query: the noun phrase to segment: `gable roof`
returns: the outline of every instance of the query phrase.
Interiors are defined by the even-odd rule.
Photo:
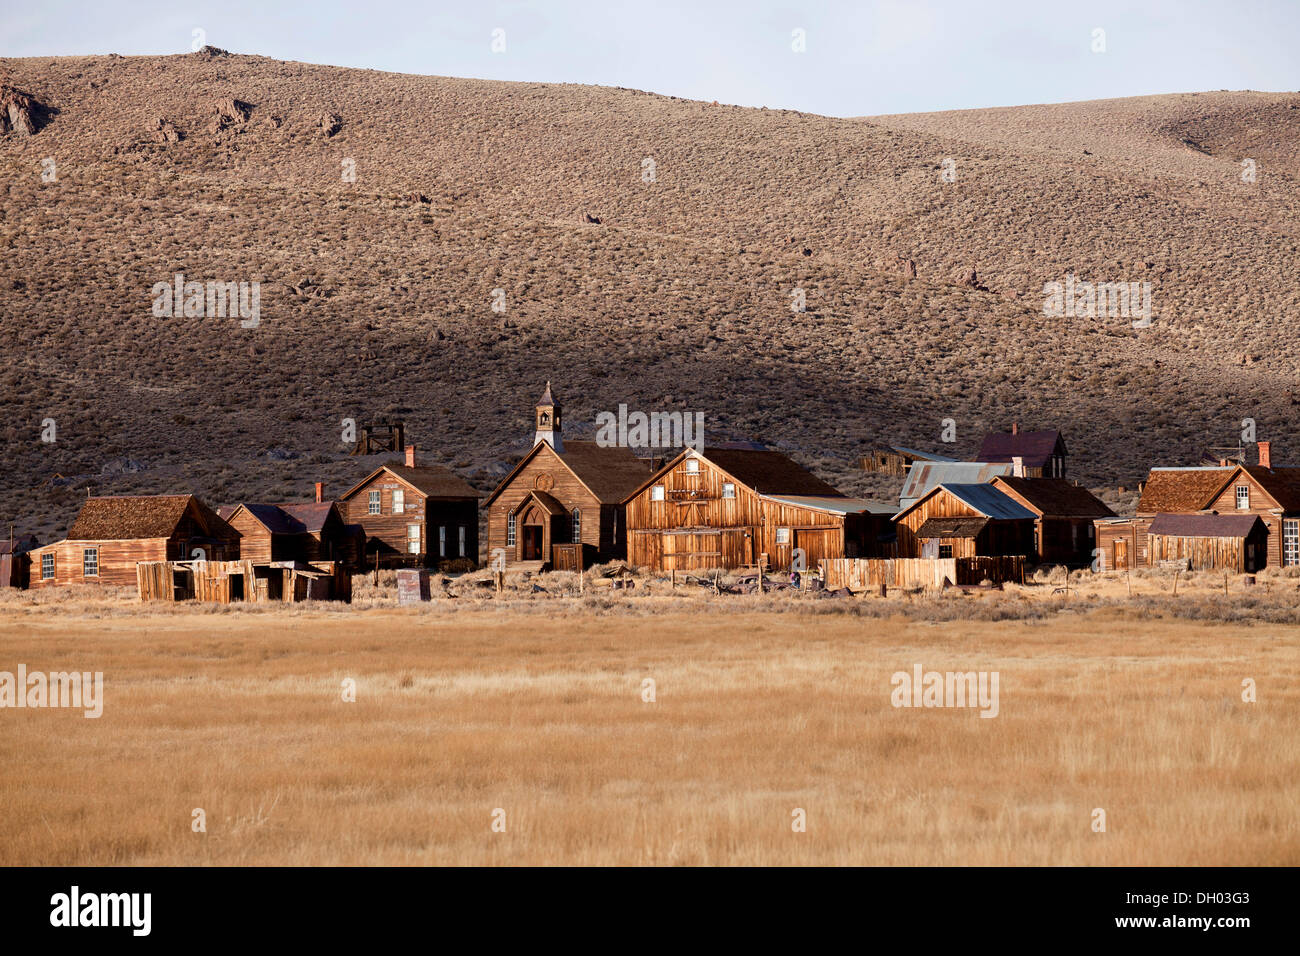
[[[322,530],[332,511],[336,510],[334,501],[279,504],[277,508],[294,521],[300,532],[318,533]]]
[[[193,499],[190,494],[177,495],[129,496],[106,496],[88,498],[70,529],[65,540],[111,540],[157,538],[168,538],[175,532]],[[215,513],[209,512],[219,521]]]
[[[996,432],[985,435],[976,460],[987,462],[1011,462],[1014,457],[1021,457],[1027,467],[1044,467],[1056,451],[1058,443],[1063,454],[1065,449],[1059,430],[1041,430],[1014,434],[1007,432]]]
[[[994,479],[994,487],[1004,486],[1019,495],[1030,509],[1036,511],[1041,515],[1096,518],[1113,516],[1114,512],[1085,488],[1062,478],[1029,478],[1010,476],[999,476]]]
[[[37,547],[37,539],[33,534],[27,533],[21,535],[17,535],[13,538],[12,547],[9,538],[0,539],[0,554],[21,553],[31,550]]]
[[[529,502],[536,501],[549,515],[564,515],[569,512],[560,501],[548,492],[537,489],[531,489],[521,500],[514,510],[515,515],[522,513]]]
[[[991,519],[1004,520],[1032,519],[1036,517],[1034,513],[990,483],[979,484],[944,484],[939,487],[956,497],[981,514]]]
[[[451,470],[437,465],[428,465],[411,468],[400,462],[395,461],[386,463],[375,469],[340,496],[338,500],[346,500],[385,470],[428,498],[482,498],[481,494]]]
[[[1010,475],[1013,467],[1011,463],[977,462],[916,462],[910,468],[899,497],[900,511],[905,510],[939,485],[947,483],[985,483],[1000,475]]]
[[[844,497],[839,491],[781,452],[770,449],[761,449],[719,446],[705,449],[701,456],[758,493],[765,495],[788,495]]]
[[[842,496],[822,496],[765,494],[760,497],[783,504],[840,515],[865,513],[869,514],[891,516],[895,510],[892,504],[865,499]]]
[[[1211,537],[1244,538],[1249,536],[1262,521],[1257,514],[1159,514],[1152,521],[1148,529],[1148,534],[1181,537]]]
[[[990,519],[986,517],[933,517],[928,519],[917,529],[916,537],[921,538],[956,537],[976,537],[989,523]]]
[[[605,446],[593,441],[572,441],[564,440],[562,452],[558,452],[546,442],[540,441],[515,465],[483,502],[483,507],[488,507],[514,480],[527,464],[546,449],[552,454],[603,504],[615,504],[623,502],[651,472],[649,461],[638,458],[629,448],[618,446]]]
[[[1236,473],[1239,466],[1227,466],[1178,468],[1152,468],[1144,485],[1137,507],[1137,514],[1153,514],[1165,512],[1194,512],[1208,507]]]
[[[1241,468],[1254,478],[1277,503],[1284,511],[1300,511],[1300,468],[1289,466],[1282,466],[1267,468],[1257,465],[1246,465]]]

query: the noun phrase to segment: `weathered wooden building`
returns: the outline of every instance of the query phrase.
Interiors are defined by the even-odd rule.
[[[378,467],[337,499],[343,524],[360,525],[366,536],[367,563],[376,555],[385,563],[403,563],[435,567],[451,562],[479,563],[478,516],[480,493],[452,471],[437,465],[418,465],[415,445],[406,445],[405,464],[391,462]]]
[[[246,503],[219,509],[219,514],[240,534],[240,558],[260,563],[279,561],[336,561],[355,569],[360,567],[364,554],[364,529],[359,525],[345,524],[336,502],[318,500],[314,502],[274,504]]]
[[[1170,562],[1186,562],[1191,570],[1221,570],[1250,573],[1260,570],[1264,565],[1269,532],[1258,514],[1160,514],[1152,520],[1147,531],[1151,565],[1157,567]]]
[[[524,565],[530,567],[585,565],[627,559],[627,536],[624,501],[630,492],[651,473],[650,464],[625,447],[563,439],[561,410],[548,385],[535,410],[534,445],[484,502],[488,515],[488,561],[503,560],[506,567]]]
[[[1091,565],[1096,544],[1096,520],[1115,516],[1114,512],[1085,488],[1064,479],[999,476],[992,481],[993,486],[1035,514],[1034,549],[1029,557],[1040,563],[1051,562],[1076,565]]]
[[[630,563],[657,571],[755,566],[765,555],[769,568],[790,569],[800,556],[804,568],[814,568],[820,560],[881,554],[881,533],[888,535],[888,514],[892,507],[845,496],[780,452],[748,446],[712,445],[703,452],[686,449],[643,482],[626,500]]]
[[[34,535],[27,534],[0,540],[0,588],[24,588],[28,586],[30,560],[29,552],[38,546]]]
[[[860,458],[860,466],[865,472],[901,476],[905,476],[916,462],[951,462],[956,460],[949,457],[936,455],[902,447],[889,446],[873,449]]]
[[[894,523],[897,536],[897,556],[901,558],[961,558],[1003,556],[1031,556],[1035,553],[1034,544],[1035,513],[991,484],[944,484],[934,489],[895,516]]]
[[[898,511],[903,511],[942,484],[981,484],[990,482],[999,475],[1011,475],[1015,469],[1013,463],[965,462],[918,462],[909,469],[899,497]]]
[[[984,438],[976,458],[978,462],[999,463],[1013,463],[1019,458],[1023,464],[1023,476],[1035,478],[1045,477],[1058,478],[1064,477],[1068,452],[1059,431],[1049,430],[1022,432],[1017,423],[1013,423],[1011,432],[990,433]]]
[[[136,564],[143,561],[170,561],[202,557],[212,561],[238,558],[240,536],[218,514],[193,495],[178,495],[94,497],[87,500],[65,539],[30,551],[29,583],[33,587],[86,583],[132,586],[137,584]]]

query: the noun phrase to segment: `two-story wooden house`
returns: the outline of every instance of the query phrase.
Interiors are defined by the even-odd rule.
[[[442,466],[417,464],[415,445],[405,446],[405,463],[391,462],[378,467],[336,500],[344,524],[362,526],[366,537],[367,563],[377,556],[385,563],[403,563],[435,567],[452,562],[479,562],[478,519],[479,492],[454,473]]]

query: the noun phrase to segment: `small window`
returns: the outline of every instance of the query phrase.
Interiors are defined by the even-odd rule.
[[[1284,519],[1282,523],[1283,527],[1283,541],[1282,564],[1288,566],[1300,565],[1300,520],[1294,519]]]
[[[950,559],[953,555],[953,550],[952,545],[948,545],[940,544],[939,549],[939,559]]]
[[[420,554],[421,534],[420,525],[417,523],[412,523],[407,525],[407,547],[408,553],[415,554]]]
[[[665,500],[665,486],[661,485],[653,485],[651,491],[651,501],[661,501]]]
[[[507,516],[506,542],[508,546],[513,546],[516,542],[516,516],[512,513]]]
[[[694,458],[688,458],[685,463],[685,473],[689,475],[698,475],[700,472],[700,463],[698,459]]]
[[[48,552],[42,555],[41,562],[41,579],[46,580],[53,579],[55,575],[55,554],[52,552]]]
[[[727,499],[734,499],[736,496],[735,484],[730,482],[724,482],[722,486],[722,498]]]
[[[381,513],[381,491],[370,491],[368,497],[368,514],[373,515],[377,515]]]
[[[776,530],[776,542],[778,545],[789,544],[790,540],[790,528],[786,527],[778,527]]]
[[[459,529],[458,557],[466,557],[467,535],[467,526],[461,525]]]
[[[1249,510],[1250,506],[1250,489],[1248,485],[1236,486],[1236,508],[1239,510]]]
[[[439,557],[446,557],[446,526],[439,526]]]
[[[581,543],[581,516],[580,509],[575,508],[572,512],[572,543]]]
[[[400,489],[395,489],[392,493],[392,513],[396,515],[404,513],[404,490]]]
[[[97,577],[99,573],[98,562],[98,548],[88,548],[83,550],[83,575],[87,577]]]

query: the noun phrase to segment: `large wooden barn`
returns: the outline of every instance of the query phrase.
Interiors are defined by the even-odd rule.
[[[231,560],[239,557],[239,535],[218,514],[191,494],[179,495],[89,497],[69,531],[66,539],[30,551],[29,586],[42,587],[80,583],[137,586],[137,562],[185,560],[200,556],[209,560]]]
[[[358,525],[365,531],[367,562],[378,558],[386,563],[410,563],[436,567],[447,562],[479,563],[478,516],[479,492],[450,470],[436,465],[417,465],[415,445],[405,446],[405,464],[391,462],[378,467],[341,496],[337,502],[343,524]]]
[[[944,484],[934,489],[895,516],[894,523],[897,536],[897,556],[901,558],[966,558],[992,556],[1034,556],[1034,529],[1038,515],[991,484]]]
[[[992,481],[993,486],[1035,514],[1035,548],[1031,555],[1037,562],[1091,565],[1095,546],[1095,522],[1099,519],[1113,517],[1114,512],[1085,488],[1064,479],[999,476]]]
[[[760,447],[715,445],[702,452],[686,449],[643,482],[627,499],[630,563],[657,571],[755,566],[764,555],[769,568],[790,569],[800,551],[806,568],[814,568],[821,559],[879,555],[881,531],[887,531],[889,507],[846,496],[781,453]]]
[[[548,383],[536,409],[533,447],[487,498],[489,563],[503,557],[505,566],[569,569],[628,557],[624,499],[651,473],[650,463],[624,447],[563,439],[561,410]]]

